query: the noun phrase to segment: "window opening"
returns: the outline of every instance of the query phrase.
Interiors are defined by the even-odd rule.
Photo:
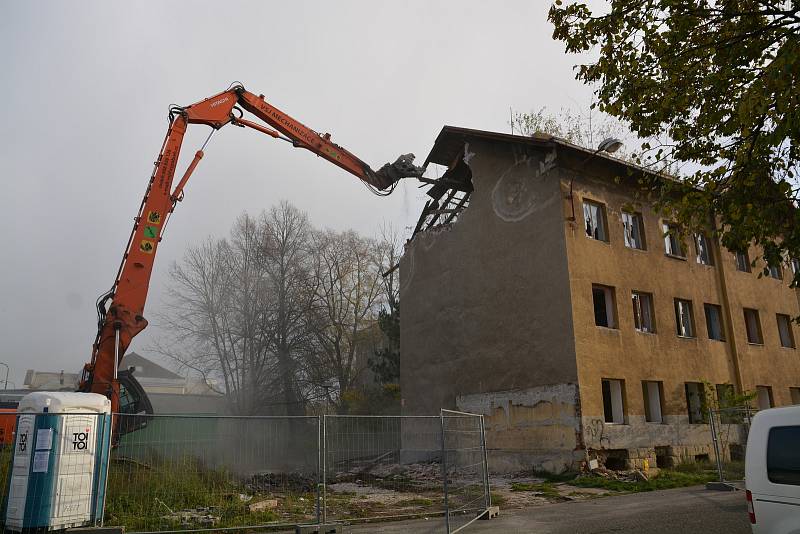
[[[650,294],[637,291],[632,291],[632,297],[633,313],[635,329],[640,332],[651,333],[655,333],[653,306],[652,295]]]
[[[610,287],[598,285],[593,285],[592,290],[593,301],[595,320],[595,325],[610,328],[616,328],[615,306],[614,297],[614,290]]]
[[[690,424],[695,424],[705,423],[704,404],[704,386],[702,383],[694,382],[687,382],[685,385],[685,390],[687,405],[687,410]]]
[[[694,324],[691,301],[680,299],[675,299],[675,311],[677,335],[681,337],[695,337],[694,328]]]
[[[583,205],[586,235],[591,238],[601,241],[608,241],[606,229],[605,219],[603,206],[594,202],[588,201],[584,201]]]
[[[645,406],[645,416],[647,422],[663,423],[662,410],[662,396],[663,386],[661,382],[657,381],[642,381],[643,391],[643,395]]]
[[[713,254],[711,249],[710,242],[706,235],[698,232],[695,236],[696,259],[699,264],[708,265],[713,265]]]
[[[721,341],[725,341],[724,332],[722,326],[722,321],[721,306],[710,304],[704,304],[705,317],[708,335],[709,339]]]
[[[625,246],[636,249],[644,250],[645,248],[643,225],[642,217],[640,213],[635,213],[623,212],[622,216],[625,242]]]
[[[623,381],[615,379],[602,379],[602,391],[605,423],[611,423],[620,424],[624,423]]]
[[[748,342],[752,344],[763,344],[763,339],[758,310],[744,308],[744,315],[747,337]]]
[[[780,340],[782,347],[791,348],[795,348],[795,342],[791,322],[791,318],[785,314],[777,314],[777,321]]]

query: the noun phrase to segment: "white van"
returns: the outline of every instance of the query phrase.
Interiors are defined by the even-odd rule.
[[[746,492],[750,522],[754,534],[800,534],[800,405],[761,410],[753,417],[747,443],[745,470]]]

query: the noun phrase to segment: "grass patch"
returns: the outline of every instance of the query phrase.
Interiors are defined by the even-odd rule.
[[[299,521],[313,516],[315,500],[314,494],[283,494],[278,499],[278,508],[253,512],[249,510],[249,503],[259,501],[262,497],[273,498],[277,496],[248,491],[241,480],[225,470],[208,468],[194,459],[167,462],[151,459],[147,463],[114,461],[110,469],[106,507],[106,523],[125,526],[127,530],[158,530],[203,527],[219,528],[284,522],[295,518]],[[180,517],[182,510],[195,510],[204,508],[195,515]],[[202,514],[219,518],[211,523],[203,523]],[[241,494],[254,496],[250,501],[242,501]]]
[[[511,483],[511,491],[516,492],[538,492],[547,497],[556,498],[561,496],[551,482],[544,482],[542,483]]]
[[[687,472],[675,470],[662,470],[659,474],[646,481],[629,481],[617,480],[596,476],[579,477],[569,483],[574,486],[581,487],[599,488],[619,492],[639,492],[660,490],[704,484],[717,478],[714,473],[700,472]]]
[[[496,506],[500,506],[504,505],[507,501],[507,499],[502,495],[498,493],[492,492],[490,492],[490,497],[492,505]]]

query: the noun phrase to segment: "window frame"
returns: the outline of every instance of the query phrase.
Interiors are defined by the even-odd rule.
[[[601,394],[603,402],[604,416],[604,424],[627,424],[627,409],[625,385],[625,379],[601,378]],[[606,396],[605,385],[608,384],[608,391],[610,406],[606,406]],[[619,394],[618,402],[616,404],[613,395]],[[615,403],[619,410],[619,414],[614,413]],[[616,389],[612,387],[612,382],[618,386]],[[609,409],[611,413],[611,419],[609,422]]]
[[[751,273],[752,271],[751,261],[750,260],[748,251],[743,251],[734,253],[736,266],[736,270],[740,272]],[[741,262],[742,258],[744,261],[743,265]]]
[[[653,297],[652,293],[632,289],[631,293],[633,312],[634,329],[639,333],[654,334],[657,332]],[[642,304],[643,297],[647,305],[647,310],[649,317],[649,329],[644,328],[644,324],[642,311],[644,308]]]
[[[783,269],[781,265],[767,265],[768,272],[770,278],[781,281],[783,280]]]
[[[796,345],[792,325],[791,317],[786,314],[777,313],[776,316],[777,327],[778,329],[780,346],[783,348],[795,349]],[[782,318],[785,322],[786,332],[788,336],[789,345],[784,343],[784,335],[781,329],[781,322]]]
[[[705,409],[705,385],[701,382],[684,382],[684,389],[686,401],[686,405],[689,424],[707,424],[707,415]],[[694,411],[695,406],[692,405],[692,394],[690,386],[694,386],[695,392],[697,396],[697,404],[696,406],[697,412]],[[699,414],[699,418],[694,416]]]
[[[673,258],[686,260],[687,259],[682,240],[682,229],[677,223],[662,221],[662,228],[664,232],[665,255]]]
[[[619,326],[617,311],[615,289],[614,287],[601,284],[592,284],[592,294],[594,321],[594,326],[599,327],[617,330]],[[603,292],[607,325],[598,324],[598,314],[597,316],[598,307],[595,301],[595,290],[599,290]]]
[[[701,265],[714,266],[714,255],[709,238],[704,233],[700,232],[694,234],[694,241],[696,262]],[[702,256],[704,252],[705,258]]]
[[[762,327],[760,321],[759,310],[752,308],[743,308],[743,312],[745,324],[745,330],[748,344],[752,345],[763,346],[764,344],[764,339]],[[748,320],[748,313],[752,313],[755,320],[756,333],[758,337],[758,341],[754,341],[751,336],[751,326]]]
[[[585,198],[583,200],[584,235],[588,238],[597,241],[606,243],[610,243],[607,220],[606,204]],[[598,211],[600,225],[602,230],[603,238],[595,237],[589,234],[589,229],[588,224],[591,219],[587,219],[587,207],[596,207]],[[596,231],[597,227],[595,227],[595,233]]]
[[[716,304],[704,303],[704,312],[708,338],[716,341],[725,342],[726,338],[723,318],[722,315],[722,307]],[[712,309],[717,313],[718,325],[720,336],[720,338],[712,337],[709,319],[709,310]]]
[[[675,297],[674,300],[674,308],[676,324],[676,333],[678,337],[686,339],[692,339],[696,338],[696,327],[693,310],[693,304],[691,300],[679,298]],[[681,304],[688,304],[689,327],[690,331],[688,335],[683,331],[683,323],[681,320]]]
[[[663,381],[643,380],[642,385],[643,398],[645,410],[645,422],[647,423],[664,424],[664,408]],[[654,384],[658,399],[658,418],[654,417],[652,404],[650,396],[651,392],[649,386],[650,384]]]
[[[647,249],[644,227],[643,215],[639,212],[623,210],[622,213],[623,231],[624,243],[627,248],[644,251]],[[628,231],[629,223],[631,228],[635,227],[638,234],[638,246],[636,246],[632,243],[635,241],[633,233]],[[629,222],[626,218],[630,219]]]
[[[769,409],[775,406],[773,393],[772,386],[762,385],[755,385],[756,397],[756,401],[758,410]],[[762,406],[762,392],[766,393],[766,397],[768,404],[767,408]]]

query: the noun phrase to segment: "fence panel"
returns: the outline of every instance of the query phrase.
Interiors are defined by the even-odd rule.
[[[744,480],[744,465],[747,442],[753,411],[750,407],[729,407],[709,410],[709,423],[715,454],[715,459],[719,482],[736,482]]]
[[[307,523],[316,522],[319,514],[318,487],[320,469],[319,444],[319,418],[313,417],[150,416],[120,415],[121,418],[147,417],[146,428],[123,435],[112,454],[105,521],[109,525],[124,525],[129,532],[143,532],[197,529],[220,529],[230,527]]]
[[[112,449],[107,439],[98,460],[108,466],[94,483],[96,489],[108,488],[88,495],[98,501],[90,506],[105,510],[104,525],[124,526],[131,533],[197,531],[268,527],[288,527],[300,524],[341,522],[354,523],[420,518],[427,520],[414,525],[415,532],[457,532],[472,522],[490,504],[482,417],[469,414],[443,411],[439,416],[372,416],[248,417],[192,415],[115,415],[117,428],[139,429],[122,434]],[[0,482],[3,493],[2,519],[6,516],[7,491],[15,437],[23,426],[15,413],[9,439],[0,451]],[[78,490],[90,484],[59,486],[59,499],[84,503],[88,496]],[[86,469],[67,454],[61,462],[63,475],[85,476]],[[64,424],[64,435],[79,431],[86,425],[81,421],[80,429]],[[102,429],[111,429],[111,418],[106,416]]]
[[[431,520],[418,532],[444,532],[444,501],[442,489],[441,450],[441,431],[440,418],[436,416],[324,416],[324,436],[326,493],[324,500],[324,518],[328,521],[345,521],[351,523],[406,518],[423,517]]]
[[[482,416],[447,410],[441,410],[441,418],[443,454],[444,488],[447,513],[447,528],[449,533],[455,533],[465,528],[490,506],[490,499],[485,449],[485,440]]]

